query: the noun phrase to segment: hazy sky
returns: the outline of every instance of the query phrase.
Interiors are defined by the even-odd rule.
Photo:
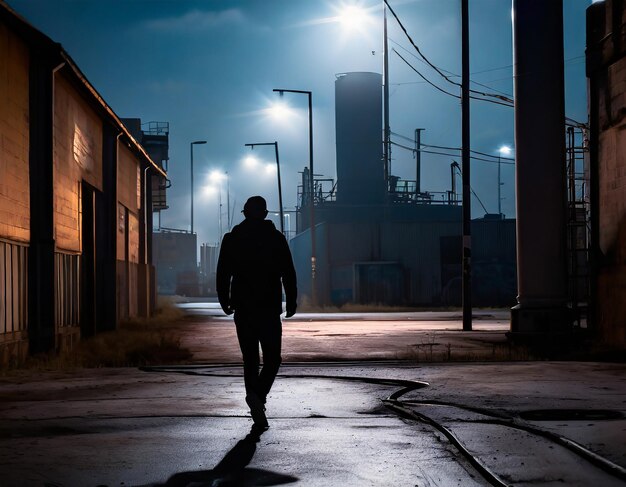
[[[291,118],[282,122],[269,118],[264,111],[276,98],[272,88],[313,90],[315,172],[335,178],[334,75],[354,71],[382,72],[382,13],[380,1],[361,1],[372,16],[364,28],[351,30],[333,20],[342,6],[359,2],[313,0],[7,0],[14,9],[66,49],[99,92],[119,116],[170,122],[169,210],[162,213],[162,226],[188,229],[190,225],[189,166],[189,142],[203,138],[208,144],[194,148],[195,182],[194,224],[201,242],[215,242],[218,237],[218,199],[216,191],[206,190],[210,170],[229,171],[231,205],[237,222],[243,202],[253,193],[266,196],[270,209],[278,210],[276,173],[260,168],[252,171],[242,161],[250,152],[245,143],[279,141],[284,206],[294,210],[299,173],[308,162],[308,126],[305,95],[286,95],[283,100],[295,108]],[[390,52],[390,123],[392,131],[412,139],[415,127],[423,127],[422,143],[460,148],[460,106],[457,99],[441,93],[422,81],[394,52]],[[471,80],[489,86],[472,88],[512,95],[511,1],[507,0],[470,0]],[[455,74],[460,74],[460,0],[389,0],[391,5],[421,50],[436,65]],[[566,115],[580,121],[586,121],[586,80],[584,72],[585,12],[591,0],[565,0]],[[472,150],[495,154],[502,144],[513,145],[513,109],[477,101],[472,102]],[[472,163],[472,186],[490,212],[497,212],[497,164],[476,161]],[[424,154],[422,158],[422,189],[432,191],[450,190],[450,157]],[[450,85],[414,57],[415,52],[391,15],[389,19],[389,44],[438,86],[458,93],[458,88]],[[392,173],[406,179],[414,179],[413,153],[393,147]],[[503,165],[503,213],[514,217],[514,166]],[[269,147],[255,149],[253,154],[273,163],[273,150]],[[473,217],[484,213],[474,198]],[[224,187],[222,202],[226,228],[226,196]],[[394,135],[393,141],[413,145]]]

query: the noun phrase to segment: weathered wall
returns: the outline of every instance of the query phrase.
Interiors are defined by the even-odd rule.
[[[626,4],[622,1],[608,0],[589,7],[587,15],[587,72],[590,83],[590,101],[589,106],[591,129],[591,148],[592,206],[595,235],[595,323],[601,339],[608,343],[626,345],[626,44],[625,40],[626,24]]]
[[[26,329],[28,320],[27,295],[28,243],[30,239],[29,151],[29,53],[26,45],[2,24],[0,24],[0,364],[20,363],[28,352],[28,342]]]
[[[140,166],[139,162],[130,150],[124,144],[120,143],[118,157],[118,201],[122,204],[131,212],[137,214],[141,205],[141,189]]]
[[[141,272],[146,272],[145,267],[140,261],[139,253],[140,229],[138,217],[141,205],[141,165],[138,159],[124,144],[120,143],[118,149],[118,203],[117,266],[118,298],[119,302],[118,313],[119,320],[137,316],[140,308],[140,300],[146,299],[138,284]]]
[[[80,206],[81,183],[83,179],[98,190],[102,190],[102,121],[64,77],[57,73],[55,77],[54,128],[54,195],[55,217],[55,240],[58,249],[77,252],[81,251],[80,232]]]
[[[0,237],[28,243],[30,237],[29,232],[30,209],[29,194],[29,66],[29,49],[4,25],[0,23]]]

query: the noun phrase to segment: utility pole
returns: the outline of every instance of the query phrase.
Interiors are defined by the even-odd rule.
[[[230,232],[231,228],[231,224],[230,205],[230,191],[229,176],[227,171],[226,171],[227,193],[227,231]]]
[[[276,140],[274,143],[276,164],[277,164],[278,193],[279,197],[279,206],[281,234],[285,235],[284,224],[284,215],[282,195],[282,189],[280,169],[279,156],[278,142]]]
[[[415,131],[415,142],[416,164],[416,185],[415,189],[416,195],[416,200],[421,190],[421,132],[426,129],[422,128],[416,128]]]
[[[391,162],[390,132],[389,113],[389,67],[388,58],[389,56],[387,30],[387,6],[384,5],[384,64],[383,68],[384,74],[384,90],[383,94],[384,112],[384,139],[383,148],[384,170],[385,197],[389,190],[390,160]]]
[[[194,169],[193,152],[194,145],[200,145],[208,143],[203,140],[198,140],[190,143],[190,191],[191,205],[191,209],[190,220],[191,218],[190,233],[193,234],[194,232]]]
[[[309,138],[309,170],[310,174],[309,183],[310,198],[309,209],[309,224],[311,239],[311,303],[314,307],[318,305],[316,278],[316,242],[315,219],[314,192],[315,193],[314,171],[313,152],[313,125],[312,102],[312,91],[300,90],[278,89],[273,89],[274,92],[278,92],[282,96],[284,92],[303,94],[307,95],[308,99]]]
[[[462,245],[463,249],[462,266],[462,295],[463,317],[463,331],[472,331],[472,306],[471,283],[471,198],[470,175],[470,134],[469,61],[469,19],[468,0],[461,0],[462,38],[462,87],[461,91],[462,113],[462,192],[463,234]]]
[[[278,143],[276,140],[275,142],[255,143],[248,143],[244,145],[252,149],[256,146],[268,146],[273,145],[275,150],[275,159],[277,167],[278,190],[280,213],[280,220],[281,232],[285,236],[284,225],[284,215],[282,195],[282,189],[280,168]]]
[[[500,219],[502,217],[501,200],[501,185],[502,187],[501,178],[501,154],[499,151],[498,160],[498,169],[497,173],[498,185],[497,197],[498,201],[498,213]]]

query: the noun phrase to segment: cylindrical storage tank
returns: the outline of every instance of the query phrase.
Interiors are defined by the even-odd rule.
[[[565,142],[563,33],[563,0],[513,0],[514,70],[516,171],[517,249],[518,283],[518,305],[513,310],[511,328],[514,333],[526,334],[560,332],[569,328],[569,316],[567,308]]]
[[[336,140],[337,182],[337,202],[341,204],[360,205],[379,204],[384,201],[385,188],[382,143],[382,74],[366,72],[355,72],[339,75],[335,83]]]

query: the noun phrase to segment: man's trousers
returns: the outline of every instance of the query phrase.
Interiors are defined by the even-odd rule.
[[[234,316],[239,344],[241,349],[244,365],[244,381],[247,394],[256,393],[264,404],[282,362],[281,355],[282,325],[279,314],[261,314],[252,312],[236,311]],[[263,356],[263,366],[259,374],[260,357],[259,353],[259,344],[260,344]]]

